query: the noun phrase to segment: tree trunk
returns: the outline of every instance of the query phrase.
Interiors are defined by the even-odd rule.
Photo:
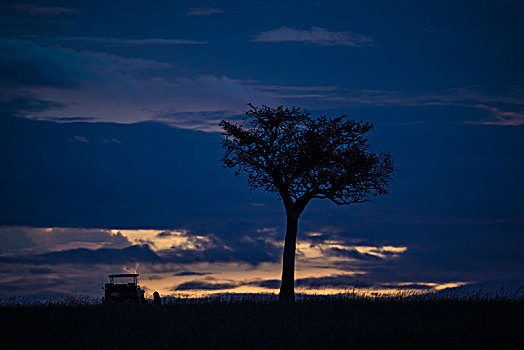
[[[296,241],[298,226],[298,220],[299,216],[294,213],[287,212],[287,224],[284,249],[283,257],[282,276],[281,286],[279,295],[280,301],[285,301],[294,302],[294,281],[295,261]]]

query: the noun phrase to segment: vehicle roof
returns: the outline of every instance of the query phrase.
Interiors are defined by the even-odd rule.
[[[109,276],[110,278],[119,277],[137,277],[140,275],[136,273],[134,274],[110,274]]]

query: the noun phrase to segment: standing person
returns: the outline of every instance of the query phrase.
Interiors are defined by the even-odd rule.
[[[154,297],[153,304],[158,305],[162,305],[162,301],[158,292],[156,290],[153,294],[153,299]]]

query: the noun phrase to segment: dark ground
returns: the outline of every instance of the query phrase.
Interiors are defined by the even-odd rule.
[[[0,347],[4,349],[54,349],[77,348],[100,349],[197,349],[201,348],[220,349],[324,349],[388,349],[393,348],[442,349],[454,348],[467,349],[524,349],[524,302],[512,300],[414,300],[405,298],[379,299],[356,299],[317,300],[301,301],[294,304],[283,304],[273,301],[262,302],[240,301],[216,301],[180,302],[162,306],[137,304],[107,305],[58,304],[42,305],[13,305],[0,307],[1,337]]]

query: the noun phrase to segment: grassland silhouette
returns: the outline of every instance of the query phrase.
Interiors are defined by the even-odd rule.
[[[353,294],[299,298],[295,303],[281,303],[276,296],[272,298],[224,296],[196,299],[165,298],[162,307],[141,303],[125,304],[103,304],[96,300],[72,298],[58,302],[38,303],[14,303],[0,305],[0,335],[4,349],[56,349],[77,348],[100,349],[171,349],[176,348],[199,349],[326,349],[388,349],[397,348],[436,349],[449,348],[522,349],[524,344],[524,299],[499,297],[487,298],[475,293],[459,297],[438,295],[415,296],[407,294],[385,297],[364,297]]]

